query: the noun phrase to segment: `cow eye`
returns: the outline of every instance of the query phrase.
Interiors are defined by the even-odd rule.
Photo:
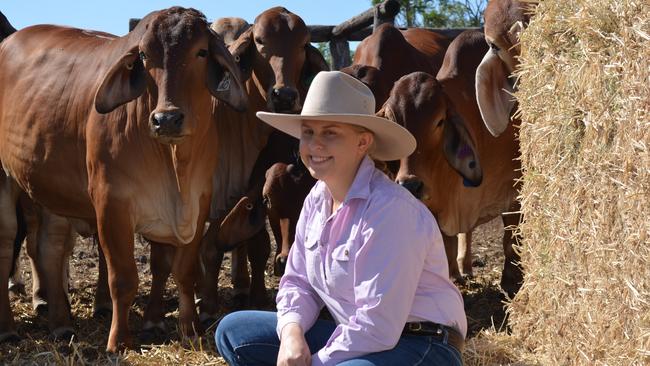
[[[499,47],[494,44],[495,43],[489,42],[489,45],[490,49],[496,53],[498,53],[500,51]]]
[[[197,57],[206,57],[207,55],[207,50],[205,49],[200,49],[197,53]]]
[[[263,40],[259,37],[255,37],[255,42],[260,45],[263,45],[264,44]]]
[[[139,52],[139,57],[142,61],[146,60],[147,57],[146,54],[142,51]]]

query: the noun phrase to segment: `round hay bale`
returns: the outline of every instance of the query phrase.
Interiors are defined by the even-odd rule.
[[[650,364],[650,2],[646,0],[548,0],[540,3],[536,15],[521,36],[522,52],[517,96],[522,121],[520,135],[524,184],[521,193],[524,222],[519,226],[523,236],[522,263],[526,273],[523,287],[511,304],[509,310],[513,337],[542,364],[624,364]]]

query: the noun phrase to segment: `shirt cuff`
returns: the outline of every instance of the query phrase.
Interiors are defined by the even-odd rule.
[[[331,360],[331,358],[326,354],[325,353],[323,349],[321,349],[316,353],[312,355],[312,366],[324,366],[328,364]]]
[[[302,318],[300,314],[296,312],[289,312],[284,314],[280,317],[278,317],[278,323],[277,321],[276,331],[279,339],[281,339],[281,333],[284,326],[290,323],[296,323],[303,327]],[[303,329],[303,333],[307,330]]]

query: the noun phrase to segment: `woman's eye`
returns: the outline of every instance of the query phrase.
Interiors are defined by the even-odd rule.
[[[313,135],[313,130],[312,130],[304,129],[306,130],[302,130],[302,135],[306,136],[310,136]]]

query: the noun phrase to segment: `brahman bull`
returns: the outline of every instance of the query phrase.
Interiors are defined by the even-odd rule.
[[[180,306],[179,327],[181,334],[191,336],[199,328],[193,298],[198,249],[204,223],[208,215],[218,144],[217,121],[211,110],[217,98],[240,110],[246,109],[247,101],[239,69],[219,36],[210,30],[204,15],[193,9],[174,7],[149,14],[127,35],[119,38],[106,33],[47,25],[28,27],[15,33],[0,44],[0,159],[8,176],[0,191],[0,283],[7,281],[11,264],[16,223],[14,207],[21,190],[54,214],[75,218],[73,222],[98,232],[101,246],[106,258],[113,313],[106,351],[115,352],[122,346],[132,344],[127,317],[139,284],[133,253],[134,231],[152,240],[178,246],[172,270],[178,285]],[[15,334],[6,288],[0,285],[0,340]],[[63,322],[49,325],[55,329],[70,324]]]
[[[415,73],[405,76],[396,82],[389,98],[378,114],[404,125],[416,138],[418,147],[412,155],[401,161],[396,180],[401,183],[413,185],[417,195],[434,214],[447,242],[453,241],[458,233],[469,232],[475,227],[503,213],[513,210],[517,193],[516,180],[519,176],[518,147],[512,125],[499,138],[495,138],[484,128],[474,96],[474,73],[487,47],[479,31],[466,31],[457,36],[447,50],[444,62],[436,78],[426,73]],[[506,256],[501,286],[511,295],[515,292],[521,279],[521,271],[513,264],[519,259],[512,248],[513,236],[509,229],[504,234],[504,248]],[[455,245],[446,244],[447,253],[452,276],[459,276],[456,260]],[[508,227],[511,220],[518,220],[517,215],[504,215],[504,222]]]

